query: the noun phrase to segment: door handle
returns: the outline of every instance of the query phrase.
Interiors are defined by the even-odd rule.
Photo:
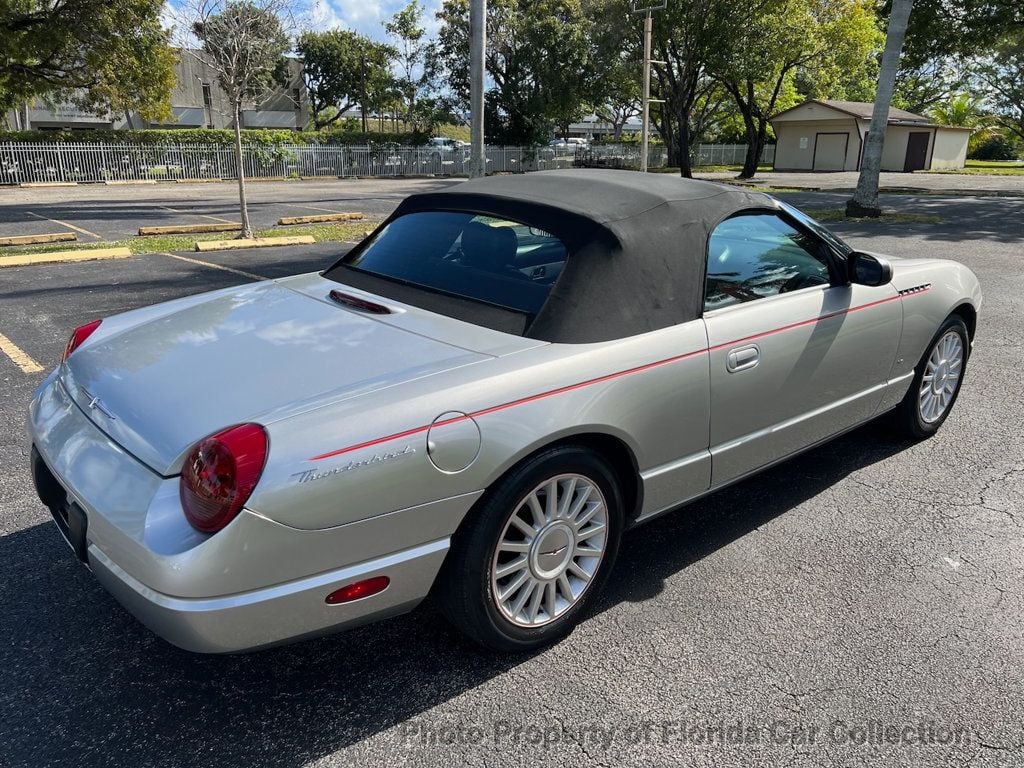
[[[760,357],[760,352],[757,345],[750,345],[730,350],[727,356],[727,370],[730,372],[737,372],[753,368],[758,365]]]

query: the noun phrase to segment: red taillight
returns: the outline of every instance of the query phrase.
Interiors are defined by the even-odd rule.
[[[101,320],[97,319],[78,327],[73,331],[68,340],[65,347],[62,358],[62,362],[66,360],[101,324]]]
[[[327,604],[333,605],[350,602],[377,594],[381,592],[388,587],[390,580],[388,576],[378,576],[347,585],[334,591],[327,596],[325,600]]]
[[[261,425],[249,423],[231,427],[208,437],[199,442],[188,456],[182,470],[180,485],[180,497],[186,517],[192,526],[203,532],[212,533],[220,530],[234,518],[248,499],[264,468],[268,444],[266,432]]]

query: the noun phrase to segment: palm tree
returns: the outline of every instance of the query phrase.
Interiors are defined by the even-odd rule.
[[[858,183],[854,196],[846,203],[846,216],[851,217],[878,217],[881,213],[878,198],[879,175],[885,134],[895,81],[909,18],[914,0],[893,0],[882,59],[870,127],[865,143]]]
[[[983,127],[987,121],[987,115],[983,107],[983,98],[966,93],[961,93],[953,96],[944,103],[934,105],[929,111],[928,116],[934,121],[942,125],[970,128],[978,128]]]

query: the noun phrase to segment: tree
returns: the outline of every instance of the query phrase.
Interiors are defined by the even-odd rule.
[[[652,114],[659,132],[667,147],[669,165],[679,165],[682,177],[692,177],[691,147],[693,136],[693,112],[703,94],[707,93],[711,73],[721,71],[737,41],[737,34],[768,0],[754,0],[748,3],[738,3],[731,0],[670,0],[666,9],[658,13],[654,22],[653,45],[653,58],[661,62],[653,65],[653,82],[656,86],[656,96],[665,101]],[[618,23],[627,23],[628,6],[619,0],[608,0],[613,19],[618,18]],[[634,16],[634,26],[638,25],[639,18]]]
[[[599,93],[605,97],[596,107],[595,113],[603,121],[612,125],[613,141],[621,141],[623,130],[628,121],[642,114],[642,99],[640,75],[641,67],[632,62],[617,60],[612,64],[606,76],[601,82],[602,87]]]
[[[719,72],[714,73],[733,98],[743,119],[748,151],[739,178],[748,179],[755,175],[767,138],[770,117],[797,102],[794,80],[799,71],[821,95],[833,95],[837,81],[853,71],[864,70],[879,37],[872,8],[866,0],[773,0],[760,8],[738,32],[739,41]]]
[[[592,54],[594,76],[591,85],[591,97],[596,115],[603,121],[612,124],[614,142],[621,140],[623,128],[630,119],[642,114],[642,48],[640,39],[628,25],[603,23],[600,5],[589,7],[591,18]]]
[[[285,27],[291,7],[283,0],[200,0],[200,4],[187,11],[191,20],[190,30],[201,45],[202,60],[218,73],[218,82],[231,104],[235,138],[235,158],[238,182],[242,238],[253,238],[253,232],[248,215],[241,133],[243,106],[248,103],[259,103],[282,78],[286,65],[285,54],[291,49],[291,41]],[[188,49],[193,56],[199,54]]]
[[[1019,31],[1015,34],[1009,35],[998,42],[991,55],[974,63],[973,72],[976,78],[984,87],[995,111],[995,119],[998,125],[1024,141],[1024,31]]]
[[[493,84],[486,99],[485,126],[489,140],[509,144],[535,144],[547,141],[555,124],[563,125],[585,114],[589,106],[591,72],[589,24],[579,0],[492,0],[488,3],[486,71]],[[469,60],[468,0],[446,0],[437,15],[442,24],[438,36],[436,53],[438,62],[446,70],[453,95],[461,107],[466,108],[469,102]]]
[[[888,123],[888,118],[901,51],[914,0],[893,0],[892,9],[889,20],[870,126],[864,146],[858,183],[854,196],[846,203],[846,215],[852,217],[878,217],[882,213],[878,203],[879,176],[885,135]]]
[[[909,23],[896,82],[894,103],[913,112],[924,112],[934,105],[948,99],[969,86],[970,74],[964,67],[965,61],[988,55],[996,43],[1024,25],[1024,3],[1013,0],[917,0]],[[890,5],[882,2],[879,11],[881,21],[888,17]]]
[[[433,110],[417,110],[417,105],[433,78],[431,50],[422,21],[424,10],[418,0],[411,0],[408,5],[396,12],[384,25],[386,32],[395,42],[399,74],[394,82],[401,99],[405,121],[419,129],[421,118],[429,116]]]
[[[303,62],[303,76],[315,128],[324,128],[341,120],[346,111],[359,104],[363,111],[364,131],[366,111],[382,107],[395,87],[390,65],[397,52],[393,48],[350,30],[335,29],[324,32],[306,32],[299,36],[296,49]]]
[[[0,0],[0,114],[34,97],[71,101],[84,110],[97,113],[139,111],[145,119],[158,120],[170,118],[170,93],[174,85],[176,56],[168,45],[169,33],[160,26],[161,0]]]
[[[986,122],[988,116],[983,105],[985,100],[981,97],[967,93],[960,93],[953,96],[944,102],[935,105],[927,112],[930,119],[942,125],[972,128],[978,128]]]

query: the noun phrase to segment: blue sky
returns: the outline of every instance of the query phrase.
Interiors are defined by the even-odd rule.
[[[321,29],[336,27],[346,27],[379,40],[386,39],[383,22],[407,4],[408,0],[318,0],[313,8],[312,17],[316,28]],[[436,30],[437,24],[434,15],[441,5],[441,0],[420,0],[425,9],[423,23],[431,37]]]
[[[307,13],[303,14],[304,21],[302,25],[318,31],[340,27],[352,29],[380,41],[388,39],[383,25],[394,13],[406,6],[409,0],[308,0]],[[424,9],[422,22],[429,38],[435,35],[439,26],[435,16],[443,0],[419,0]],[[178,22],[177,11],[188,6],[188,0],[165,0],[162,19],[166,27],[175,26]]]

